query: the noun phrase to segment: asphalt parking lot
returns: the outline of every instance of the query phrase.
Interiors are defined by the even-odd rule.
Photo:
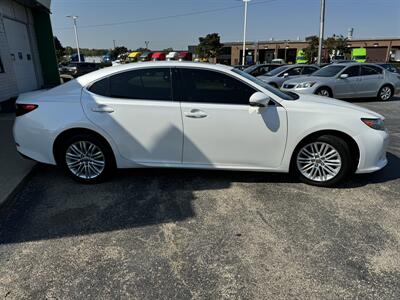
[[[152,299],[283,299],[287,298],[310,299],[336,299],[351,298],[400,299],[400,97],[388,103],[362,102],[356,103],[386,115],[391,141],[388,155],[389,165],[378,173],[356,176],[336,189],[325,189],[305,185],[284,174],[236,172],[150,169],[121,171],[109,182],[98,185],[80,185],[68,178],[57,168],[46,166],[37,167],[29,181],[8,207],[0,212],[0,297],[12,299],[63,298],[105,299],[117,298]]]

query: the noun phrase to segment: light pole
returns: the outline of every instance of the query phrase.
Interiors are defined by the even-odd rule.
[[[321,4],[320,19],[320,27],[319,38],[318,57],[318,64],[321,64],[322,52],[322,47],[324,35],[324,30],[325,12],[325,0],[321,0]]]
[[[148,48],[148,44],[149,46],[150,41],[145,41],[145,43],[146,47],[145,45],[146,51]]]
[[[74,27],[75,37],[77,49],[78,59],[79,62],[81,62],[80,51],[79,45],[79,41],[77,31],[77,26],[76,21],[78,17],[79,16],[67,16],[68,18],[72,18]]]
[[[247,20],[247,12],[248,2],[252,1],[250,0],[243,0],[244,4],[244,24],[243,39],[242,64],[244,67],[245,63],[245,59],[246,53],[245,55],[246,49],[246,38]]]

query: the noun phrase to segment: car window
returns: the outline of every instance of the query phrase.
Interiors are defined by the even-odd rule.
[[[375,69],[371,66],[363,66],[365,65],[361,66],[361,76],[377,75],[379,74],[376,69]]]
[[[348,74],[348,77],[352,77],[359,76],[359,68],[360,70],[359,66],[352,66],[350,67],[349,67],[343,71],[343,74]]]
[[[224,74],[215,71],[183,68],[180,69],[181,75],[185,89],[185,95],[183,100],[189,102],[211,103],[226,104],[233,104],[248,105],[250,96],[257,91],[256,90],[234,78]]]
[[[90,86],[89,91],[98,95],[105,96],[109,96],[109,77],[102,79],[94,83]]]
[[[294,76],[302,74],[301,73],[301,69],[303,68],[299,67],[293,67],[295,68],[291,68],[283,72],[283,73],[278,76],[282,77],[282,76],[287,73],[289,77],[290,76]]]
[[[381,66],[373,65],[368,65],[368,67],[373,69],[374,70],[379,74],[382,74],[383,72],[383,68],[379,67]]]
[[[345,68],[345,66],[331,65],[327,66],[326,66],[320,69],[313,74],[313,76],[326,77],[332,77],[338,74],[341,70]]]
[[[318,70],[318,68],[306,66],[306,67],[303,68],[302,75],[312,74],[313,73]]]
[[[288,66],[281,66],[279,67],[274,69],[269,71],[269,72],[264,75],[268,76],[273,76],[277,75],[281,72],[288,69]]]
[[[109,89],[109,93],[110,97],[118,98],[135,99],[164,100],[172,100],[172,94],[170,70],[169,68],[146,68],[137,70],[129,71],[110,76]]]

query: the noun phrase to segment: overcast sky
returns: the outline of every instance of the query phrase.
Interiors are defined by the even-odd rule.
[[[219,32],[222,41],[241,41],[243,32],[243,5],[242,0],[76,0],[53,0],[51,6],[53,30],[64,46],[75,46],[74,37],[71,20],[65,17],[69,15],[78,15],[78,30],[81,48],[111,48],[115,39],[117,45],[122,45],[134,49],[145,45],[144,41],[150,41],[149,49],[163,49],[169,47],[177,49],[187,49],[187,45],[198,43],[198,37],[214,32]],[[249,3],[247,40],[296,39],[315,34],[319,32],[319,20],[320,0],[253,0]],[[354,27],[354,38],[400,37],[400,0],[326,0],[326,21],[325,34],[329,36],[335,33],[346,35],[349,28]]]

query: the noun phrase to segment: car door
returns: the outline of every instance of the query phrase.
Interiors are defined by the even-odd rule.
[[[351,98],[358,97],[358,88],[361,80],[360,71],[360,65],[353,65],[355,66],[350,66],[344,69],[338,76],[335,83],[334,88],[334,97],[339,98]],[[349,76],[346,78],[340,78],[340,74],[346,74]]]
[[[134,162],[146,165],[160,165],[181,164],[183,135],[181,112],[179,102],[174,102],[172,98],[172,84],[170,68],[143,68],[115,74],[94,83],[87,89],[83,89],[82,102],[85,113],[91,121],[106,132],[115,142],[122,156]]]
[[[364,97],[376,97],[378,93],[378,91],[382,82],[383,76],[383,71],[381,67],[370,65],[361,65],[361,79],[358,90],[359,90],[359,95],[357,96]]]
[[[249,113],[249,98],[257,90],[233,76],[214,70],[186,68],[179,68],[182,91],[181,96],[181,106],[184,131],[183,165],[194,167],[236,168],[255,169],[261,168],[270,169],[278,167],[281,163],[285,147],[287,130],[286,113],[285,109],[281,106],[272,102],[270,106],[260,109],[260,113]]]

